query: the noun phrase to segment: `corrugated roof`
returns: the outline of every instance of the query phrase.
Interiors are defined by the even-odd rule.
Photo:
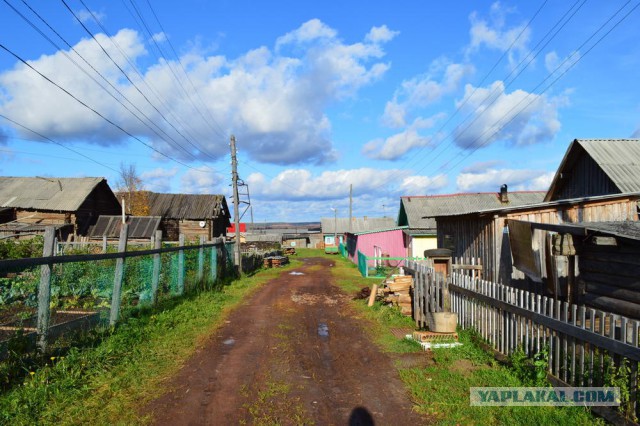
[[[163,218],[197,220],[201,220],[211,218],[216,218],[225,216],[230,217],[226,203],[226,198],[222,195],[208,194],[177,194],[157,193],[149,192],[149,198],[150,216],[162,216]]]
[[[382,229],[388,229],[395,226],[395,220],[392,218],[382,217],[384,218],[372,218],[368,217],[364,218],[353,218],[351,224],[351,229],[349,226],[349,218],[336,218],[331,217],[327,218],[322,218],[321,221],[322,232],[326,234],[335,233],[343,234],[349,232],[354,233],[370,231]],[[336,229],[334,232],[334,223]]]
[[[159,226],[162,218],[159,216],[128,216],[125,221],[129,224],[128,238],[137,238],[148,239],[152,237]],[[122,216],[113,216],[101,215],[98,219],[95,225],[91,227],[89,234],[90,238],[101,238],[105,235],[109,238],[119,238],[122,221]]]
[[[71,178],[20,177],[0,177],[0,207],[54,211],[65,211],[72,212],[78,210],[83,203],[97,185],[106,180],[101,177]]]
[[[489,209],[511,207],[538,203],[543,200],[545,193],[541,191],[515,191],[508,193],[508,202],[504,203],[500,201],[498,193],[466,193],[425,196],[411,196],[401,197],[401,207],[406,213],[409,229],[436,229],[436,222],[433,216],[441,216],[465,214]]]
[[[544,200],[550,200],[562,173],[569,167],[577,153],[576,147],[581,146],[586,152],[602,169],[605,174],[609,177],[622,193],[633,192],[640,192],[640,139],[575,139],[570,145],[556,173]]]

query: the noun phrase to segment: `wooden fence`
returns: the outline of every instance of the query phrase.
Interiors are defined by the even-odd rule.
[[[443,295],[448,290],[450,297],[451,311],[458,314],[458,325],[464,329],[474,329],[495,350],[507,356],[520,349],[530,357],[544,350],[548,350],[548,373],[557,384],[568,386],[604,386],[612,375],[617,377],[628,394],[626,413],[628,417],[640,417],[638,398],[638,368],[640,361],[640,349],[639,344],[640,322],[622,316],[583,306],[578,306],[508,286],[487,281],[462,273],[453,273],[446,279],[440,274],[436,274],[426,262],[409,262],[406,271],[414,277],[414,316],[418,326],[426,326],[426,313],[442,311],[444,306]]]
[[[191,289],[185,286],[188,277],[190,287],[212,288],[209,286],[222,278],[236,275],[231,256],[232,248],[221,238],[207,243],[202,238],[199,244],[186,246],[182,234],[178,247],[162,247],[162,231],[157,231],[152,249],[132,251],[127,251],[128,225],[123,225],[117,252],[111,253],[65,255],[54,256],[54,231],[52,227],[46,229],[43,257],[0,261],[0,271],[2,275],[20,277],[26,274],[32,277],[39,266],[39,283],[34,295],[37,299],[37,310],[34,317],[0,325],[0,331],[6,334],[12,330],[22,330],[31,341],[35,341],[39,350],[46,351],[48,343],[62,333],[75,329],[92,327],[106,320],[113,326],[122,319],[123,287],[127,279],[145,281],[132,285],[145,286],[146,302],[140,297],[134,300],[128,295],[129,308],[156,304],[161,290],[164,297],[180,296]],[[100,296],[102,307],[93,306],[82,309],[52,309],[52,278],[62,271],[77,268],[77,279],[86,279],[90,268],[105,265],[101,280],[110,296]],[[127,277],[127,259],[145,261],[145,268],[131,268],[132,277]],[[77,319],[64,324],[50,324],[53,316],[73,317]],[[162,289],[161,277],[165,286],[170,285],[172,289]],[[29,310],[25,309],[22,314],[29,314]],[[0,358],[3,351],[0,343]]]

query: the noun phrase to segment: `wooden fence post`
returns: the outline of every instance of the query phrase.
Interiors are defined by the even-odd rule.
[[[184,292],[184,250],[180,249],[178,253],[178,265],[177,278],[178,282],[177,291],[178,295],[182,295]],[[179,238],[179,246],[182,248],[185,244],[185,235],[180,233]]]
[[[102,246],[102,253],[107,253],[107,246],[108,248],[107,241],[107,236],[105,235],[103,235]]]
[[[198,253],[198,263],[197,280],[199,284],[202,281],[204,272],[204,250],[203,246],[205,241],[205,237],[204,236],[200,236],[200,245]]]
[[[219,247],[215,246],[211,248],[210,270],[211,282],[214,284],[217,278],[217,268],[218,252],[218,248]],[[222,239],[218,239],[216,240],[218,241],[214,240],[214,243],[219,244],[224,244]]]
[[[120,311],[122,286],[124,275],[124,256],[123,256],[116,259],[116,266],[114,278],[114,282],[110,314],[110,319],[109,324],[114,327],[118,320]],[[118,252],[122,254],[126,252],[128,233],[128,224],[123,224],[121,230],[118,248]]]
[[[38,290],[38,305],[37,328],[37,345],[38,349],[41,353],[45,353],[47,345],[47,337],[49,329],[50,315],[51,281],[51,274],[53,262],[45,265],[41,265],[41,273],[40,282]],[[55,236],[55,231],[53,226],[49,226],[45,229],[43,253],[43,257],[52,257],[54,248]]]
[[[156,253],[158,254],[154,254],[153,263],[152,287],[151,290],[151,301],[152,305],[155,305],[157,301],[157,295],[158,291],[160,274],[161,264],[161,253]],[[157,229],[155,233],[154,244],[154,249],[160,249],[162,246],[162,231]]]

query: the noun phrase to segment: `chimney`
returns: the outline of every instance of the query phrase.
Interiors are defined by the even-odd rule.
[[[499,198],[501,203],[507,203],[509,202],[508,195],[508,188],[507,184],[503,184],[500,188]]]

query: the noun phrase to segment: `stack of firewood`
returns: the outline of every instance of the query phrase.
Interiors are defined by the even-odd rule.
[[[289,263],[289,260],[287,256],[270,256],[264,258],[263,264],[265,268],[279,267],[281,266]]]
[[[412,304],[411,289],[413,284],[413,280],[412,276],[407,276],[397,275],[385,280],[383,289],[384,295],[384,301],[399,307],[403,315],[412,316]]]

